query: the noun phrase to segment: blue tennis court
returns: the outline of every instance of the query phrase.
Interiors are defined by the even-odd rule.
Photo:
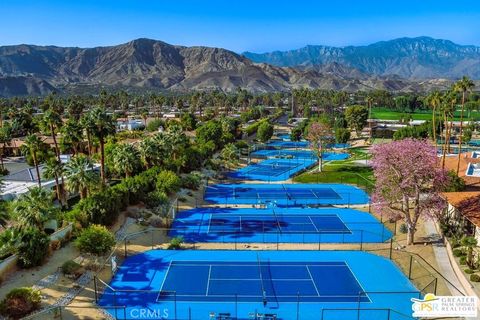
[[[196,243],[201,242],[247,243],[379,243],[384,242],[392,237],[392,232],[370,214],[359,210],[339,208],[323,208],[319,209],[311,208],[268,208],[264,209],[244,208],[196,208],[190,210],[182,211],[178,213],[169,233],[170,237],[182,236],[186,242]]]
[[[227,205],[243,204],[266,205],[271,204],[280,207],[286,206],[290,207],[294,206],[317,205],[348,205],[367,204],[369,200],[368,194],[364,191],[354,186],[342,184],[214,184],[206,187],[204,197],[205,201],[212,203]]]
[[[248,180],[271,181],[282,181],[287,180],[294,175],[316,164],[316,159],[302,159],[296,158],[294,159],[267,159],[255,164],[251,164],[243,168],[228,173],[228,177],[233,179]]]
[[[120,319],[216,319],[222,314],[229,319],[251,319],[253,314],[275,315],[277,319],[321,319],[322,312],[324,320],[365,320],[408,319],[411,314],[411,297],[420,298],[420,293],[392,262],[384,258],[364,252],[353,251],[254,251],[196,250],[192,251],[151,250],[125,259],[99,298],[99,304],[107,312]],[[125,306],[125,312],[115,311],[114,306]],[[395,310],[391,314],[387,309]]]
[[[278,148],[306,148],[309,146],[309,142],[307,141],[292,141],[276,140],[272,140],[272,141],[266,144],[266,146],[268,146]]]
[[[360,302],[371,302],[367,294],[365,294],[346,263],[342,261],[310,262],[275,262],[256,260],[258,261],[171,261],[158,297],[159,301],[174,298],[178,301],[209,301],[213,300],[222,301],[257,302],[261,300],[276,302],[289,302],[301,296],[302,302]],[[336,279],[343,279],[340,283]],[[191,286],[194,281],[195,286]],[[175,295],[170,294],[175,291]]]
[[[252,157],[265,158],[271,158],[275,157],[279,158],[283,157],[284,158],[288,157],[297,158],[303,158],[312,159],[316,161],[316,156],[313,151],[307,150],[282,149],[266,149],[260,150],[255,151],[250,154]]]

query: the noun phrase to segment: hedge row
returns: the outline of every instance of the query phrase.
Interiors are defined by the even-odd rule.
[[[131,205],[146,201],[148,193],[156,189],[157,177],[161,171],[159,167],[154,167],[139,174],[133,177],[126,178],[116,185],[108,187],[106,189],[81,200],[73,207],[73,209],[66,213],[66,219],[72,221],[80,223],[82,227],[86,227],[91,224],[97,224],[109,226],[115,222],[120,212],[126,209],[128,205]]]

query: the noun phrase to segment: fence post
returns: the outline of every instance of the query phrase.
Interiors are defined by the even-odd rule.
[[[124,240],[124,256],[126,259],[128,254],[127,251],[127,237],[125,237]]]
[[[176,290],[174,293],[174,310],[175,320],[177,319],[177,303]]]
[[[363,251],[363,230],[361,230],[361,234],[360,247],[360,251]],[[383,241],[383,236],[382,239]]]
[[[97,288],[96,276],[95,275],[93,279],[94,281],[94,290],[95,298],[95,302],[98,303],[98,299]]]
[[[413,256],[410,256],[409,268],[409,272],[408,276],[409,280],[413,279],[411,277],[412,270]]]
[[[434,287],[434,293],[436,296],[437,292],[437,286],[438,278],[435,278]]]
[[[392,256],[393,244],[393,238],[391,238],[390,241],[390,246],[389,255],[389,259],[392,260]]]
[[[115,315],[115,319],[118,320],[117,310],[117,306],[116,291],[114,291],[114,305]]]
[[[300,298],[300,294],[301,293],[297,292],[297,315],[296,319],[299,320],[299,310]]]

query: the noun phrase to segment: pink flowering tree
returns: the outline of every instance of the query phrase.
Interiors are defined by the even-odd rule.
[[[425,140],[408,139],[374,146],[372,150],[373,157],[372,164],[376,181],[374,193],[372,197],[373,205],[375,209],[391,218],[403,220],[407,228],[408,235],[407,244],[413,244],[418,221],[421,217],[430,218],[437,218],[445,207],[445,203],[439,194],[448,181],[446,172],[439,166],[435,147]]]
[[[318,169],[321,173],[323,165],[322,156],[327,144],[331,143],[333,140],[333,132],[331,127],[327,123],[315,122],[310,125],[308,129],[307,139],[310,143],[310,146],[317,156],[319,163]]]

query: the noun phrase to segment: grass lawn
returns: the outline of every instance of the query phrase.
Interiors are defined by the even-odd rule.
[[[406,113],[394,111],[386,108],[372,108],[372,118],[376,119],[389,120],[400,120],[401,116]],[[413,120],[431,120],[432,116],[431,112],[427,110],[422,111],[418,111],[412,114],[411,113]],[[472,120],[480,120],[480,112],[472,111],[471,116]],[[455,116],[454,120],[459,121],[460,119],[460,115],[461,111],[458,109],[453,116]],[[469,119],[469,115],[468,111],[465,111],[465,120]]]
[[[300,183],[343,183],[356,185],[363,188],[370,189],[373,185],[373,174],[371,168],[362,166],[338,163],[329,163],[324,166],[323,171],[319,173],[317,172],[312,173],[306,172],[294,178],[293,181]]]

